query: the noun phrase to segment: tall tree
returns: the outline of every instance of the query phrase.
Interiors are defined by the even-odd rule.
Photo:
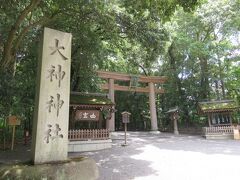
[[[176,105],[180,106],[185,115],[183,119],[186,119],[186,114],[194,114],[191,112],[196,112],[196,102],[212,99],[217,99],[230,98],[228,91],[229,92],[233,92],[229,85],[228,76],[229,68],[235,70],[233,60],[236,65],[237,57],[237,50],[239,47],[239,42],[236,41],[240,35],[234,20],[239,10],[235,7],[240,4],[238,1],[232,0],[227,1],[219,0],[214,2],[209,1],[204,4],[193,13],[187,13],[180,10],[178,11],[169,23],[165,24],[166,29],[170,32],[170,40],[167,53],[165,57],[165,62],[162,68],[165,70],[165,74],[172,77],[169,82],[174,86],[167,86],[167,92],[168,92],[166,105],[169,107]],[[232,75],[236,73],[231,73]]]

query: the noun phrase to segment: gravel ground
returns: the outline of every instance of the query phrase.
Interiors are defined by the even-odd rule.
[[[99,180],[127,180],[131,179],[142,180],[221,180],[230,180],[239,179],[240,175],[240,141],[234,140],[206,140],[200,136],[184,135],[175,136],[169,133],[153,134],[142,132],[128,132],[128,146],[121,146],[124,142],[122,132],[118,132],[114,134],[113,147],[110,149],[94,152],[76,153],[70,153],[69,157],[80,156],[86,156],[92,158],[96,161],[99,168],[100,176]],[[30,145],[26,146],[17,145],[15,151],[0,151],[0,166],[4,164],[10,164],[30,160]]]
[[[144,132],[130,132],[128,135],[128,146],[123,147],[123,133],[118,133],[118,140],[113,140],[113,148],[96,152],[75,153],[71,153],[70,156],[84,155],[92,158],[96,161],[99,168],[100,174],[99,180],[127,180],[131,179],[142,180],[218,180],[226,180],[239,179],[240,175],[240,141],[232,140],[207,140],[199,136],[180,135],[178,136],[163,133],[156,135]]]

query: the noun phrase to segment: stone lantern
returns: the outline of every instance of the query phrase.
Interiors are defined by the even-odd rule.
[[[173,107],[175,108],[171,108],[165,113],[169,113],[170,115],[171,120],[173,121],[174,133],[176,135],[178,135],[179,134],[177,122],[179,119],[180,118],[179,113],[179,108],[177,107]]]

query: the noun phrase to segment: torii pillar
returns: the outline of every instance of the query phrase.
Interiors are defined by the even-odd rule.
[[[149,100],[150,108],[151,124],[151,131],[158,131],[157,118],[156,108],[155,99],[155,92],[154,83],[150,82],[149,83]]]
[[[114,87],[114,79],[109,79],[109,84],[108,82],[109,86],[109,97],[113,103],[115,103],[115,99],[114,97],[115,95],[114,90],[115,92]],[[110,120],[107,120],[106,125],[107,129],[109,129],[111,131],[115,131],[115,113],[113,112]]]

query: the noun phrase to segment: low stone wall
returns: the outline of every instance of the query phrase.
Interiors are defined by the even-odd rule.
[[[202,133],[202,129],[200,128],[179,128],[179,133],[182,134],[188,134],[197,135],[201,135]]]
[[[202,129],[200,127],[198,128],[193,127],[185,128],[180,127],[178,128],[179,134],[184,134],[197,135],[201,135],[202,133]],[[161,133],[162,132],[174,133],[174,130],[172,129],[166,128],[164,129],[160,129]]]
[[[49,164],[33,165],[24,164],[14,165],[2,165],[0,168],[0,179],[15,180],[15,179],[28,180],[33,180],[31,179],[40,180],[44,179],[51,180],[58,180],[62,179],[63,180],[67,179],[76,180],[96,180],[99,176],[98,168],[95,161],[93,159],[85,158],[74,158],[76,159],[71,159],[68,161]]]
[[[235,126],[218,126],[214,127],[204,127],[202,128],[203,136],[204,137],[207,139],[239,139],[239,130],[240,130],[239,126],[233,127]]]
[[[105,149],[111,148],[112,146],[112,140],[110,139],[106,140],[96,140],[80,141],[69,141],[68,148],[68,152],[78,152],[93,151]]]
[[[233,134],[213,134],[209,135],[205,135],[203,136],[207,139],[215,140],[213,139],[234,139]]]

